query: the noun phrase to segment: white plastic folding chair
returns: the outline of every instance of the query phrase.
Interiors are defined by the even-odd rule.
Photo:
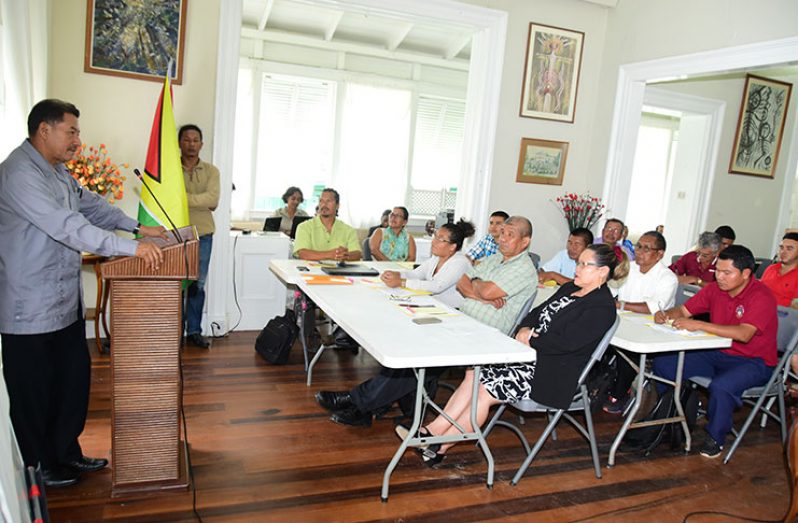
[[[787,383],[787,378],[790,372],[790,359],[798,347],[798,310],[780,306],[778,306],[778,328],[777,349],[781,357],[765,385],[747,389],[742,393],[743,403],[749,405],[752,409],[740,430],[731,430],[735,438],[724,458],[724,463],[728,463],[751,425],[758,415],[762,414],[762,421],[760,426],[764,428],[768,417],[780,423],[780,428],[782,443],[786,442],[787,435],[786,416],[786,411],[784,399]],[[690,381],[706,389],[712,383],[709,377],[693,376]],[[773,412],[772,407],[774,403],[778,403],[778,412]]]
[[[574,397],[570,406],[566,409],[557,409],[540,404],[532,400],[526,400],[511,404],[507,403],[501,404],[484,431],[486,438],[496,425],[503,426],[513,431],[520,440],[527,454],[526,458],[511,481],[511,485],[516,485],[524,475],[533,460],[554,430],[562,417],[568,420],[580,434],[588,440],[595,471],[596,478],[601,478],[601,469],[599,461],[596,438],[591,415],[589,395],[586,384],[587,377],[594,364],[602,358],[620,322],[620,318],[616,318],[614,323],[600,341],[580,375]],[[507,406],[525,413],[546,412],[549,417],[549,422],[531,450],[526,438],[521,430],[511,423],[500,419]],[[569,412],[583,411],[585,416],[585,425],[580,424]]]

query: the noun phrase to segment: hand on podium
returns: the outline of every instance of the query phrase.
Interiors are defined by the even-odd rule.
[[[144,237],[158,237],[165,240],[168,240],[167,231],[163,226],[145,226],[141,225],[139,229],[139,234]]]
[[[139,242],[135,256],[143,259],[148,267],[159,271],[160,265],[163,261],[163,254],[160,248],[153,243]],[[150,229],[157,229],[154,227],[147,227]],[[144,228],[142,226],[142,234]],[[163,230],[163,226],[159,228]]]

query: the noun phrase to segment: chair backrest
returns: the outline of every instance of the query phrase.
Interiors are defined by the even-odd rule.
[[[677,262],[681,257],[683,255],[673,255],[671,259],[671,264],[673,264]]]
[[[607,330],[594,351],[581,374],[578,381],[578,387],[584,383],[590,371],[596,362],[602,359],[620,323],[620,316],[617,316],[612,326]]]
[[[365,261],[369,261],[373,260],[370,249],[369,237],[366,237],[362,242],[361,246],[362,246],[361,252],[362,254],[362,259]]]
[[[535,269],[538,270],[540,269],[540,262],[541,258],[539,254],[529,251],[528,254],[531,260],[535,266]]]
[[[533,289],[533,292],[528,299],[527,299],[517,315],[512,328],[510,331],[510,336],[514,337],[519,327],[521,322],[527,315],[532,308],[533,303],[536,297],[538,289],[536,285]]]
[[[755,258],[757,265],[755,272],[755,276],[757,279],[761,279],[765,271],[769,266],[773,264],[773,260],[764,258]]]
[[[683,284],[679,283],[677,289],[675,300],[675,306],[681,306],[691,298],[699,291],[700,291],[700,287],[690,284]]]
[[[791,351],[795,347],[798,342],[798,309],[793,309],[789,307],[777,306],[778,322],[777,348],[779,352]]]

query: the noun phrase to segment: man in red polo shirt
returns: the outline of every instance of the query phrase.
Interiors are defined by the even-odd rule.
[[[722,249],[722,239],[718,234],[707,231],[700,234],[696,249],[684,254],[675,262],[670,265],[669,269],[675,273],[680,284],[690,284],[702,286],[715,280],[715,275],[717,256]]]
[[[691,331],[700,330],[734,340],[730,348],[726,349],[686,352],[683,377],[702,376],[710,378],[707,435],[700,452],[703,457],[714,458],[721,455],[726,436],[731,429],[733,410],[742,404],[741,393],[748,388],[765,384],[777,362],[776,340],[778,325],[775,298],[768,288],[752,276],[756,260],[750,250],[740,245],[732,245],[719,254],[715,274],[716,282],[707,285],[683,305],[656,314],[654,319],[658,324],[673,320],[673,328]],[[677,354],[655,357],[654,364],[655,374],[671,380],[675,379]],[[690,317],[704,313],[710,313],[711,322],[695,320]]]
[[[778,254],[779,262],[771,265],[766,269],[760,281],[770,288],[776,298],[778,305],[789,307],[798,296],[798,270],[795,270],[798,265],[798,233],[786,233],[781,241]]]

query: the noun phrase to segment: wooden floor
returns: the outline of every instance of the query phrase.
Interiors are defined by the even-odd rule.
[[[471,445],[459,445],[438,469],[426,469],[412,450],[407,452],[393,475],[390,500],[383,504],[378,497],[383,471],[398,443],[390,419],[379,420],[370,428],[349,428],[331,423],[312,397],[318,389],[345,389],[371,375],[377,364],[366,355],[340,351],[324,355],[310,388],[305,387],[301,351],[295,347],[288,366],[269,366],[253,353],[254,332],[241,332],[215,341],[211,351],[188,348],[184,351],[185,403],[199,514],[205,522],[284,521],[472,521],[498,519],[513,521],[680,521],[694,511],[721,511],[770,521],[782,518],[789,501],[787,474],[776,426],[752,430],[730,464],[697,456],[672,453],[663,446],[651,457],[621,455],[614,469],[603,468],[603,479],[595,479],[587,445],[564,424],[558,441],[549,441],[521,483],[513,488],[508,482],[523,457],[521,448],[506,430],[500,429],[489,439],[497,466],[496,484],[491,491],[484,486],[486,465],[480,452]],[[52,522],[194,521],[190,491],[121,500],[110,498],[111,473],[108,469],[85,476],[78,485],[47,492]],[[89,418],[81,441],[86,455],[110,457],[109,357],[93,354],[93,378]],[[602,461],[606,464],[608,448],[621,419],[601,413],[597,421]],[[534,439],[543,426],[539,419],[532,417],[523,430]],[[729,521],[720,516],[694,515],[689,522]]]

